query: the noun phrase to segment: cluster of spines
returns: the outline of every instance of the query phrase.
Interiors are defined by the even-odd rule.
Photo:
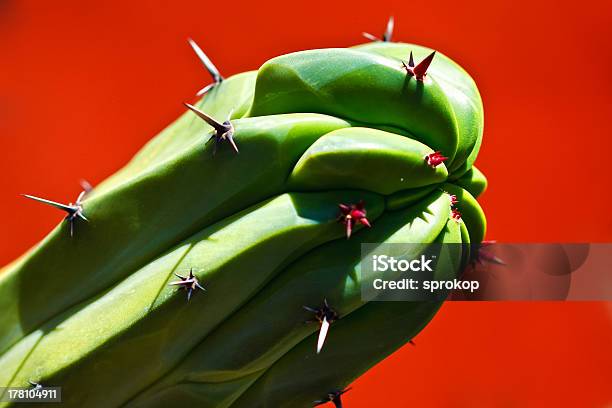
[[[83,213],[83,208],[82,203],[86,195],[90,193],[92,189],[91,185],[86,181],[82,180],[81,183],[83,189],[74,203],[65,204],[27,194],[23,194],[24,197],[46,204],[59,209],[67,213],[65,219],[69,224],[71,238],[74,234],[74,223],[79,218],[88,223],[88,220]]]
[[[409,55],[409,59],[408,63],[402,61],[402,66],[406,71],[408,75],[415,78],[420,81],[424,81],[427,74],[427,70],[432,62],[435,55],[436,51],[434,51],[426,57],[417,65],[415,65],[412,50]]]
[[[205,291],[206,289],[201,286],[197,278],[193,273],[193,268],[191,268],[188,277],[181,276],[175,273],[175,274],[180,280],[178,281],[170,282],[169,285],[176,286],[187,291],[187,301],[191,300],[192,293],[198,289]]]
[[[307,323],[314,322],[318,322],[320,325],[320,329],[317,344],[317,353],[318,355],[321,351],[325,342],[329,329],[330,325],[334,322],[340,318],[337,312],[329,306],[327,299],[324,299],[324,305],[318,308],[314,308],[307,306],[303,306],[305,310],[314,314],[313,318],[306,321]]]
[[[214,133],[207,142],[207,143],[214,139],[214,143],[213,155],[215,155],[219,144],[226,141],[229,142],[235,152],[239,153],[238,148],[233,138],[235,130],[233,125],[230,120],[233,111],[230,111],[226,120],[222,123],[219,122],[189,103],[184,103],[185,106],[193,112],[200,118],[213,127]]]
[[[435,151],[435,152],[429,154],[424,157],[425,162],[432,168],[436,168],[440,165],[445,161],[449,159],[446,157],[439,151]]]
[[[340,213],[338,216],[338,222],[339,222],[345,225],[347,240],[351,237],[354,227],[358,224],[363,225],[367,227],[371,227],[371,224],[367,218],[367,212],[365,208],[365,204],[362,200],[356,204],[339,204]]]
[[[451,207],[451,217],[454,221],[459,222],[460,222],[462,216],[460,212],[456,207],[456,206],[459,202],[457,196],[453,194],[449,194],[450,203]]]

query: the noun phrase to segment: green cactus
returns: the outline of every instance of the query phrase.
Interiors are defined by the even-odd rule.
[[[340,406],[340,396],[350,382],[412,338],[430,321],[441,302],[365,302],[360,295],[361,243],[481,243],[485,233],[485,217],[475,198],[486,189],[486,178],[473,166],[482,140],[483,108],[477,87],[467,73],[446,56],[412,44],[390,43],[392,22],[383,40],[347,49],[326,49],[297,52],[271,59],[258,70],[223,78],[194,42],[189,41],[215,81],[200,92],[205,97],[151,141],[125,167],[92,190],[87,188],[74,205],[45,201],[67,212],[67,217],[41,243],[0,272],[0,386],[25,387],[29,382],[61,386],[66,406],[105,406],[300,407],[331,401]],[[442,255],[436,278],[457,277],[471,247],[465,244],[463,253]]]

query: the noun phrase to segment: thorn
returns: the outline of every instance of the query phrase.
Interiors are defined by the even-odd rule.
[[[411,51],[409,59],[409,63],[407,64],[402,61],[402,66],[406,69],[408,76],[414,76],[418,80],[423,81],[427,74],[427,70],[429,67],[435,55],[436,51],[434,51],[430,54],[417,65],[415,67],[413,57]]]
[[[170,285],[180,286],[180,289],[184,289],[187,290],[187,300],[190,300],[193,292],[197,289],[204,291],[207,290],[200,285],[198,279],[193,274],[193,268],[190,269],[189,277],[184,277],[175,273],[175,275],[181,280],[168,283]]]
[[[189,109],[211,126],[218,132],[224,132],[228,129],[222,124],[206,114],[193,105],[187,103],[183,103],[185,107]]]
[[[318,308],[312,308],[304,305],[304,309],[314,314],[314,320],[310,320],[318,322],[321,325],[317,342],[317,355],[321,352],[328,334],[330,325],[334,322],[339,318],[338,314],[330,307],[326,299],[324,299],[324,303],[322,307]]]
[[[313,307],[303,306],[303,308],[307,311],[314,313],[318,313],[318,309],[312,308]]]
[[[21,195],[27,198],[48,205],[66,212],[67,214],[65,220],[69,223],[70,237],[74,236],[74,223],[77,218],[80,218],[88,223],[88,219],[84,216],[83,212],[82,201],[86,195],[88,191],[84,190],[79,195],[75,203],[64,204],[50,200],[31,195],[25,194]]]
[[[208,85],[197,92],[197,96],[201,96],[205,94],[217,85],[221,83],[224,79],[216,67],[195,41],[188,37],[188,42],[196,54],[199,59],[213,79],[213,83]]]
[[[82,192],[81,190],[81,192],[77,198],[76,202],[79,203],[81,202],[87,193],[84,189]]]
[[[371,34],[366,32],[362,32],[363,37],[364,37],[369,40],[375,42],[376,42],[381,40],[375,36]]]
[[[235,143],[234,139],[232,134],[227,134],[227,136],[226,137],[235,152],[235,153],[239,153],[239,151],[236,144]]]
[[[224,79],[221,75],[219,71],[210,59],[193,39],[188,38],[188,42],[191,47],[196,54],[215,82],[219,82]]]
[[[363,32],[362,35],[367,39],[374,42],[391,42],[394,28],[394,17],[390,16],[387,23],[385,31],[380,38],[367,32]]]
[[[359,221],[361,224],[367,227],[371,228],[371,225],[368,219],[364,217],[362,217]]]
[[[349,239],[356,224],[361,224],[367,227],[371,227],[371,224],[367,218],[366,219],[367,213],[365,209],[365,203],[362,201],[356,204],[338,204],[340,210],[340,214],[338,216],[338,221],[344,224],[346,228],[347,239]]]
[[[449,159],[448,158],[442,155],[440,151],[436,151],[433,153],[429,154],[424,157],[425,161],[430,167],[435,168],[441,164],[445,161]]]
[[[230,132],[232,133],[227,135],[227,139],[236,153],[239,153],[239,151],[237,147],[233,138],[233,132]],[[234,109],[233,107],[228,114],[225,123],[231,124],[230,120],[232,115],[233,115]]]
[[[233,107],[229,112],[227,116],[226,121],[230,121],[232,116],[235,109]]]
[[[336,408],[342,408],[341,396],[345,393],[353,389],[349,387],[341,391],[336,390],[329,392],[325,398],[320,400],[313,401],[314,406],[317,406],[325,404],[329,402],[332,402]]]
[[[388,21],[387,24],[386,29],[384,33],[382,38],[383,42],[391,42],[394,28],[394,17],[390,16]]]
[[[207,85],[201,89],[196,93],[196,96],[200,97],[204,95],[217,85],[216,83],[212,83]]]
[[[416,346],[416,342],[415,344],[414,340],[410,339],[412,340],[409,340],[409,344],[413,346]]]
[[[68,204],[68,205],[45,199],[36,196],[25,194],[21,195],[25,197],[54,207],[62,210],[68,213],[69,214],[76,212],[76,209],[74,205]]]
[[[329,322],[328,322],[326,317],[324,317],[322,323],[321,321],[321,326],[317,343],[317,354],[321,354],[320,353],[322,349],[329,330],[330,324]]]
[[[225,122],[221,123],[216,120],[189,103],[184,103],[184,105],[207,123],[214,128],[215,132],[206,143],[207,143],[214,139],[215,143],[213,151],[213,155],[216,154],[217,146],[220,142],[227,141],[229,142],[236,153],[240,152],[239,151],[233,137],[234,135],[234,128],[229,118]],[[233,108],[230,112],[230,117],[233,112]]]
[[[414,67],[413,71],[417,79],[421,79],[422,80],[426,75],[427,70],[429,67],[435,55],[436,51],[434,51],[430,54],[417,65]]]
[[[455,206],[458,202],[457,196],[449,193],[450,201],[451,206]]]

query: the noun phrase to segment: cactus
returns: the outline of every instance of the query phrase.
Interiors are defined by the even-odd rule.
[[[354,47],[303,51],[272,58],[257,70],[224,78],[196,44],[189,42],[214,80],[197,94],[204,97],[151,141],[125,167],[93,189],[87,186],[74,205],[28,196],[66,211],[68,216],[40,244],[0,271],[0,386],[59,385],[66,406],[199,406],[203,407],[310,406],[331,402],[339,406],[347,386],[357,377],[418,334],[439,309],[440,302],[365,302],[360,295],[360,248],[362,243],[481,243],[485,233],[485,217],[475,198],[486,188],[486,178],[473,166],[482,140],[483,114],[479,92],[470,76],[447,56],[416,45],[391,42],[392,20],[382,40]],[[471,247],[466,245],[462,254],[448,255],[435,277],[457,277]]]

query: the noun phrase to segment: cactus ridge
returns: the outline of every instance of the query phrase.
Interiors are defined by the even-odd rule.
[[[202,407],[307,406],[331,402],[339,407],[348,383],[406,342],[410,342],[435,314],[441,302],[365,302],[361,296],[361,243],[464,243],[460,252],[442,249],[436,279],[454,278],[473,258],[485,236],[486,220],[476,198],[486,187],[486,178],[473,166],[482,140],[482,102],[472,78],[451,59],[426,47],[391,42],[394,21],[390,19],[382,39],[349,49],[340,48],[302,51],[270,59],[260,69],[225,78],[192,39],[189,43],[214,81],[197,93],[206,97],[194,104],[185,104],[188,111],[145,146],[125,167],[92,190],[86,187],[75,204],[64,204],[32,196],[25,196],[67,212],[66,219],[44,241],[0,272],[0,374],[0,385],[59,384],[67,406],[135,406],[197,405]],[[98,389],[113,389],[112,395],[87,391],[92,380]],[[75,219],[87,220],[72,237]],[[31,281],[37,281],[37,291],[31,292]]]

